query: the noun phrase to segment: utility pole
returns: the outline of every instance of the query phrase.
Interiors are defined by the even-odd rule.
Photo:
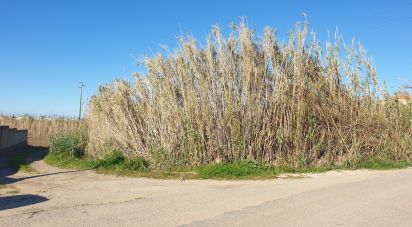
[[[79,89],[80,87],[80,101],[79,110],[79,114],[78,118],[79,120],[81,119],[82,103],[82,90],[85,85],[84,84],[82,80],[79,84],[80,84]]]

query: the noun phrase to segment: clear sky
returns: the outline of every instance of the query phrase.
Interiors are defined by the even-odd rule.
[[[161,50],[159,44],[166,44],[171,48],[176,47],[176,36],[182,33],[191,33],[200,41],[204,40],[213,24],[219,24],[226,30],[231,22],[239,22],[239,17],[246,16],[249,24],[259,32],[267,25],[278,29],[280,37],[284,37],[297,21],[302,21],[301,13],[306,12],[311,27],[317,34],[324,45],[329,31],[332,35],[337,26],[347,42],[354,37],[364,45],[370,55],[374,57],[379,76],[388,83],[390,90],[412,78],[412,1],[333,1],[302,0],[298,1],[216,1],[212,0],[202,1],[125,1],[49,0],[0,0],[0,113],[15,114],[54,115],[76,116],[78,112],[79,98],[78,81],[84,81],[86,98],[95,93],[99,85],[109,82],[116,78],[131,78],[131,74],[142,69],[135,65],[136,56],[150,56]]]

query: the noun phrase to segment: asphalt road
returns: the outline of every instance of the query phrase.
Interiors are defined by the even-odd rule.
[[[90,170],[84,171],[63,170],[48,166],[41,161],[35,161],[32,165],[38,171],[32,174],[14,173],[7,174],[3,169],[0,181],[6,185],[0,191],[0,226],[177,226],[181,225],[200,226],[412,226],[412,169],[377,171],[360,170],[356,171],[332,172],[320,174],[310,174],[303,178],[285,177],[287,178],[259,181],[159,180],[110,176],[98,174]]]

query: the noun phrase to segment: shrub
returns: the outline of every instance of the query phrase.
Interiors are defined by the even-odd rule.
[[[119,164],[124,162],[125,161],[125,157],[119,152],[114,152],[112,153],[107,155],[102,159],[98,161],[97,167],[106,168],[112,167]]]
[[[149,168],[149,162],[143,158],[141,157],[136,157],[138,158],[126,159],[126,160],[122,166],[122,169],[132,171],[139,171],[137,172],[147,171]]]
[[[149,166],[149,162],[143,158],[142,157],[132,158],[125,158],[121,152],[117,152],[115,151],[110,154],[106,155],[103,159],[99,160],[96,166],[98,168],[106,169],[123,170],[132,171],[136,171],[140,172],[148,170]]]
[[[85,155],[87,142],[87,136],[84,130],[77,130],[72,132],[59,134],[51,137],[49,152],[55,155],[65,156],[73,158],[81,158]]]

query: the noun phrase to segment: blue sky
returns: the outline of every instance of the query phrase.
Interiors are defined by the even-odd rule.
[[[159,44],[166,44],[172,48],[176,46],[176,36],[182,33],[191,33],[200,41],[204,40],[213,24],[219,24],[226,30],[231,22],[239,22],[239,17],[246,16],[249,24],[259,32],[267,25],[278,29],[280,38],[284,37],[297,21],[302,21],[302,11],[307,14],[310,25],[324,45],[329,31],[332,35],[337,26],[347,42],[354,37],[364,45],[369,55],[373,56],[380,78],[387,81],[389,88],[393,89],[412,78],[412,1],[331,1],[224,1],[119,1],[83,1],[72,0],[62,1],[28,0],[0,0],[0,113],[15,114],[54,115],[76,116],[78,112],[79,95],[78,82],[84,81],[86,98],[95,93],[99,85],[107,83],[116,78],[131,78],[131,74],[142,69],[135,65],[136,56],[150,56],[161,50]]]

